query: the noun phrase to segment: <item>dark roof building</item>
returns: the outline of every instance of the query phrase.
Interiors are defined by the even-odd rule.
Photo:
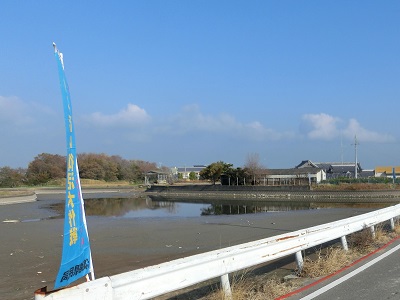
[[[304,160],[298,165],[294,168],[309,168],[309,167],[321,169],[326,172],[326,179],[345,177],[351,178],[355,178],[355,169],[356,165],[355,162],[319,162],[315,163],[309,160]],[[361,167],[360,163],[357,163],[357,177],[370,177],[375,175],[371,173],[373,171],[363,171]]]
[[[205,168],[207,167],[203,165],[195,165],[192,167],[177,167],[173,173],[176,173],[176,175],[181,174],[183,180],[184,179],[189,179],[189,176],[191,172],[194,172],[195,175],[198,180],[200,177],[199,173]]]

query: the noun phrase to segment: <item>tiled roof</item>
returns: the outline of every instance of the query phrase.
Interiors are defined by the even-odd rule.
[[[267,175],[302,175],[310,173],[311,174],[315,174],[321,171],[320,170],[312,167],[306,167],[304,168],[300,168],[280,169],[267,169],[266,172]]]
[[[188,172],[199,172],[205,168],[206,167],[178,167],[177,170],[179,173]]]
[[[316,168],[319,167],[315,165],[312,161],[308,160],[303,160],[300,164],[295,167],[296,168],[303,168],[312,167]]]

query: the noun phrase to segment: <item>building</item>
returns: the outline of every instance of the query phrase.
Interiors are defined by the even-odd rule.
[[[389,166],[379,166],[375,168],[375,176],[378,177],[382,177],[391,178],[395,177],[396,178],[400,176],[400,166],[393,167]]]
[[[196,179],[199,180],[200,178],[200,172],[207,166],[201,165],[195,165],[192,167],[182,167],[174,168],[177,176],[179,177],[177,178],[181,178],[185,180],[190,180],[189,177],[191,172],[194,172]]]
[[[158,184],[166,184],[171,176],[171,174],[164,172],[156,170],[152,170],[154,171],[150,171],[145,174],[145,185]]]
[[[314,163],[309,160],[305,160],[295,167],[299,169],[302,168],[309,168],[309,167],[321,169],[325,171],[326,175],[326,179],[341,178],[345,177],[348,178],[355,178],[356,163],[352,162],[322,162]],[[357,178],[368,177],[372,177],[375,175],[373,170],[362,170],[360,163],[357,163]]]
[[[324,180],[326,180],[326,174],[324,170],[314,167],[304,167],[302,168],[278,169],[268,169],[265,178],[265,185],[306,185],[314,183],[319,183]],[[261,185],[263,180],[262,178],[260,183]]]

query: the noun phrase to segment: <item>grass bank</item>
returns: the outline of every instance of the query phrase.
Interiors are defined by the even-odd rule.
[[[323,183],[325,184],[320,184],[312,187],[312,190],[317,191],[375,191],[396,190],[400,190],[400,185],[396,184],[388,183],[341,183],[335,184]]]
[[[27,186],[15,188],[0,188],[0,198],[8,197],[25,196],[34,194],[38,190],[61,190],[65,189],[65,180],[61,179],[57,180],[54,180],[45,185],[37,186]],[[125,188],[141,190],[145,190],[144,185],[133,184],[123,181],[109,182],[98,180],[81,179],[81,185],[83,190],[88,189],[123,189]]]

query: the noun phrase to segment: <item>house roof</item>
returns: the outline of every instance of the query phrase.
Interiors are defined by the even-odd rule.
[[[333,168],[339,170],[344,167],[352,167],[354,170],[355,162],[313,162],[309,160],[303,160],[300,164],[295,167],[296,168],[305,168],[309,167],[322,169],[326,171]],[[360,163],[357,163],[359,170],[361,170],[361,168]]]
[[[373,170],[365,170],[361,171],[359,175],[361,176],[359,177],[365,177],[363,178],[370,177],[374,177],[375,175],[375,171]]]
[[[267,175],[299,175],[312,174],[316,174],[322,170],[312,167],[305,167],[304,168],[300,168],[280,169],[267,169]]]
[[[164,174],[168,174],[170,173],[166,172],[155,170],[152,170],[148,171],[145,175],[149,176],[151,175]]]
[[[317,166],[326,170],[330,168],[331,167],[335,168],[348,167],[352,167],[354,171],[355,163],[356,162],[318,162],[320,163],[315,163]],[[360,163],[358,162],[357,164],[359,169],[361,169]]]
[[[205,166],[196,166],[192,167],[178,167],[177,170],[179,173],[190,172],[199,172],[205,168]]]
[[[318,168],[318,166],[311,161],[309,160],[303,160],[300,164],[295,167],[296,168],[305,168],[309,167]]]
[[[352,165],[331,165],[331,166],[328,171],[330,173],[339,173],[343,174],[348,173],[355,173],[355,168],[354,164]]]

